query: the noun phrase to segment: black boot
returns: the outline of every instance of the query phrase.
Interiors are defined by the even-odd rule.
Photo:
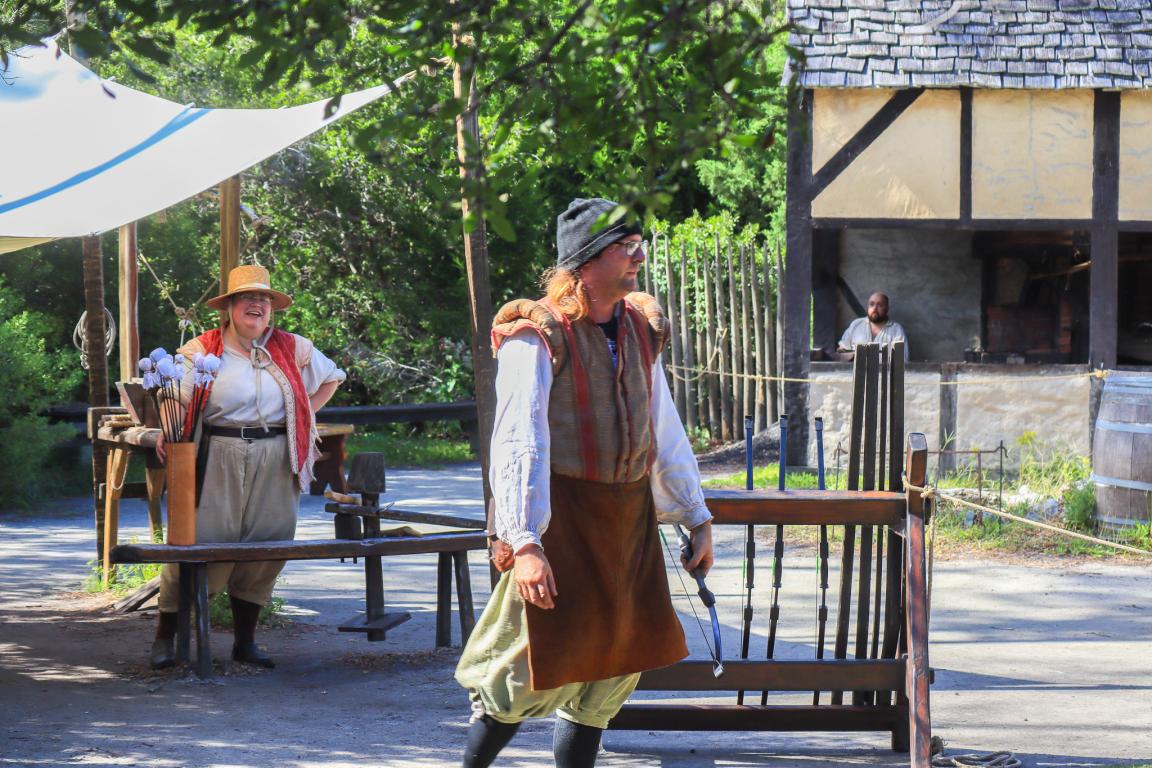
[[[232,652],[232,660],[272,669],[276,666],[273,660],[260,649],[254,641],[255,632],[262,606],[257,604],[242,600],[230,595],[230,600],[234,625],[234,644]]]
[[[557,716],[553,746],[556,768],[594,768],[603,730],[592,726],[581,725]]]
[[[170,668],[176,665],[174,645],[174,640],[177,629],[177,613],[160,612],[154,641],[151,648],[149,662],[151,668],[157,670]]]
[[[463,768],[486,768],[491,765],[499,753],[509,742],[520,727],[520,723],[505,724],[484,715],[472,721],[468,734],[468,740],[463,761]]]

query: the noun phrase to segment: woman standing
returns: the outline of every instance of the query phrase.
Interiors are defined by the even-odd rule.
[[[313,463],[317,457],[315,415],[347,376],[305,338],[273,328],[273,312],[291,306],[292,298],[271,288],[267,269],[255,265],[237,267],[229,273],[227,292],[206,302],[207,306],[226,312],[223,329],[208,331],[180,349],[188,366],[196,354],[214,353],[221,358],[221,366],[204,409],[198,461],[198,497],[196,527],[197,543],[247,542],[293,539],[301,490],[311,481]],[[209,592],[228,588],[234,624],[233,660],[271,668],[275,664],[253,641],[261,607],[267,603],[284,562],[214,563],[208,566]],[[159,622],[150,656],[151,668],[160,669],[175,665],[174,641],[178,606],[178,568],[168,564],[163,569],[159,602]],[[186,403],[192,392],[192,376],[184,376],[182,396]],[[156,448],[162,461],[166,456],[162,437]]]

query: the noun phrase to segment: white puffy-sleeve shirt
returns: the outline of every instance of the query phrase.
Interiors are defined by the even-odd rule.
[[[529,544],[539,544],[550,519],[550,437],[548,423],[549,398],[553,378],[552,365],[546,346],[536,334],[521,333],[505,341],[499,349],[496,382],[496,409],[492,441],[490,481],[495,503],[496,534],[516,551]],[[653,387],[651,406],[657,453],[650,477],[658,521],[682,524],[694,529],[712,518],[704,503],[697,462],[675,408],[660,361],[655,362],[652,373]]]

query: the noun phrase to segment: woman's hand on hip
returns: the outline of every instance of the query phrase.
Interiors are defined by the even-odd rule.
[[[542,549],[534,544],[525,547],[516,554],[513,574],[519,594],[527,602],[539,608],[549,610],[555,607],[554,597],[558,596],[552,569]]]

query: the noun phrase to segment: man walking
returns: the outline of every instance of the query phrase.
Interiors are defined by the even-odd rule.
[[[546,275],[546,296],[539,301],[516,300],[501,309],[494,320],[493,339],[498,358],[497,397],[490,476],[495,508],[494,562],[504,572],[462,655],[455,677],[469,691],[474,711],[463,766],[488,767],[526,718],[557,715],[553,749],[557,766],[572,768],[594,766],[602,731],[635,688],[640,672],[672,664],[688,655],[682,630],[671,604],[657,522],[678,522],[690,528],[694,555],[684,567],[706,573],[712,564],[711,517],[704,504],[697,465],[677,414],[659,361],[669,326],[654,298],[635,291],[645,255],[639,227],[620,222],[597,228],[618,204],[596,198],[575,200],[557,220],[558,265]]]

